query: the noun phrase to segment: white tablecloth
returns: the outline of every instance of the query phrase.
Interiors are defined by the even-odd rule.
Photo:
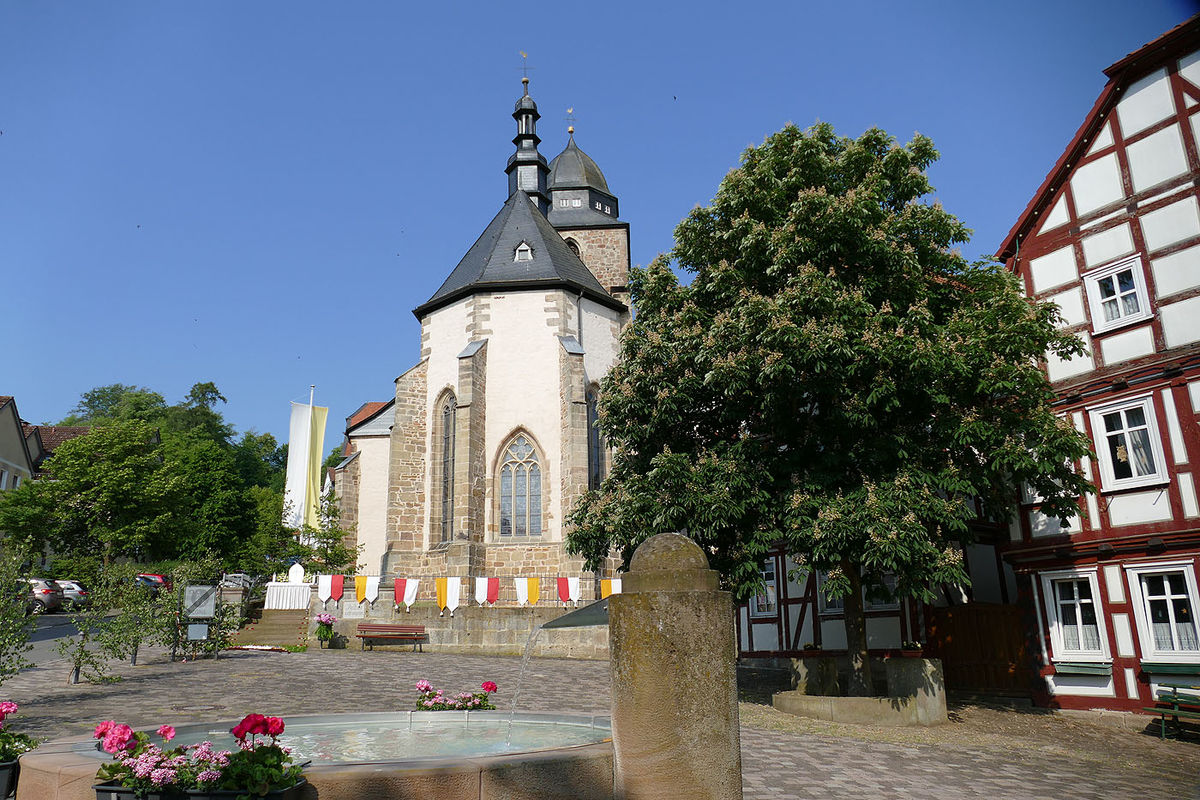
[[[308,609],[310,600],[311,590],[310,584],[304,583],[268,582],[264,609],[270,610]]]

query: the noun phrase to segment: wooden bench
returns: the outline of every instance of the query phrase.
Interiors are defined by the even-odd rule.
[[[1166,738],[1167,718],[1171,716],[1177,737],[1181,732],[1180,718],[1187,719],[1200,720],[1200,686],[1184,683],[1174,683],[1166,682],[1158,684],[1162,687],[1157,693],[1156,700],[1158,705],[1154,707],[1144,707],[1143,710],[1160,716],[1160,738]]]
[[[406,643],[413,643],[415,652],[421,647],[422,643],[429,640],[424,625],[405,625],[378,623],[358,623],[356,629],[356,637],[360,638],[363,650],[369,646],[373,649],[373,640],[394,640]]]

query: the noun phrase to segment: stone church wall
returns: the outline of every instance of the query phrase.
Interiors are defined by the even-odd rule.
[[[579,248],[580,257],[593,273],[604,288],[610,291],[615,287],[623,287],[627,286],[630,258],[627,227],[618,226],[610,228],[593,228],[563,229],[559,231],[564,238],[574,240]]]
[[[396,380],[395,416],[390,449],[387,525],[388,543],[384,561],[385,572],[392,570],[401,553],[421,552],[424,544],[422,535],[425,525],[425,469],[427,410],[427,373],[428,361],[422,361]]]

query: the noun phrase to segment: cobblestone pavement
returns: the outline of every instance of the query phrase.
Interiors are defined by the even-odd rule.
[[[408,710],[416,697],[412,683],[423,677],[450,691],[468,690],[489,679],[499,683],[502,709],[516,685],[520,659],[402,652],[316,651],[299,654],[230,651],[219,659],[169,664],[161,651],[143,655],[139,666],[120,665],[121,682],[107,685],[66,685],[68,670],[61,662],[42,666],[5,681],[0,696],[20,703],[20,728],[41,737],[59,738],[88,732],[97,721],[113,718],[140,726],[238,718],[251,711],[280,715],[322,712]],[[1200,782],[1187,785],[1152,768],[1132,771],[1126,766],[1031,753],[1015,746],[1001,752],[956,744],[901,745],[841,737],[786,733],[742,727],[743,776],[746,800],[785,798],[956,798],[1090,800],[1097,798],[1200,798]],[[609,695],[608,662],[535,659],[530,662],[519,704],[520,710],[575,713],[607,713]]]

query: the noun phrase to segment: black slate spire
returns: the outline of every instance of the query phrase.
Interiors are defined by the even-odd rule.
[[[547,214],[549,207],[547,180],[549,169],[545,158],[538,152],[537,147],[541,140],[536,133],[536,123],[540,116],[536,104],[528,93],[529,77],[522,77],[524,94],[517,102],[512,116],[517,121],[517,134],[513,141],[518,150],[508,159],[507,168],[509,197],[519,190],[526,192],[543,216]]]

